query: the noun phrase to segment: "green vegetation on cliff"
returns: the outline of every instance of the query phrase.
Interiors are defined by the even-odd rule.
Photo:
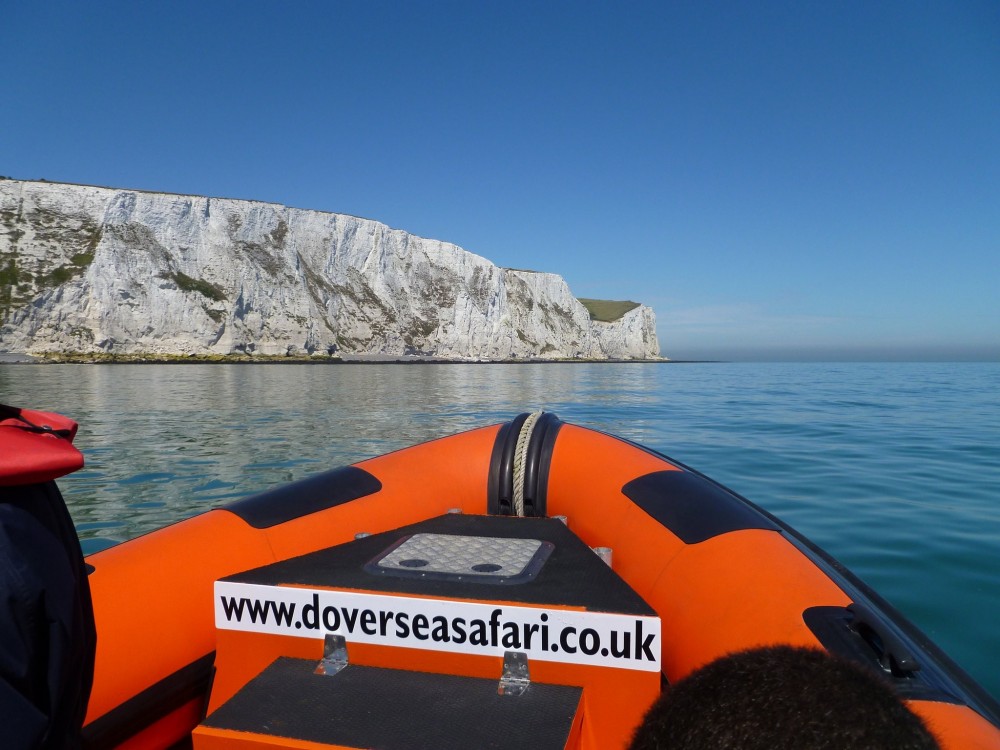
[[[579,301],[585,306],[589,313],[592,320],[603,322],[612,322],[619,319],[624,315],[634,309],[640,306],[640,303],[629,301],[622,301],[600,300],[585,298],[579,298]]]
[[[196,292],[213,301],[223,301],[227,299],[222,289],[218,286],[202,279],[195,279],[184,274],[180,271],[169,274],[169,278],[173,280],[182,291]]]

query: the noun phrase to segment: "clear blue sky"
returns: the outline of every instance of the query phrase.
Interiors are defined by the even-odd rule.
[[[643,301],[655,307],[663,352],[674,358],[954,357],[1000,359],[1000,4],[993,0],[953,2],[514,2],[510,1],[182,2],[9,2],[0,21],[3,103],[0,107],[0,175],[264,200],[373,218],[423,236],[450,241],[504,266],[558,272],[578,296]]]

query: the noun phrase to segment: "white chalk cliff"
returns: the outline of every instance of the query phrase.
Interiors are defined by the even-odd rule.
[[[54,183],[0,179],[0,351],[171,355],[212,354],[426,355],[452,359],[572,358],[654,358],[659,356],[653,310],[641,304],[611,323],[595,321],[559,275],[507,269],[449,243],[420,238],[371,220],[253,201],[187,196]]]

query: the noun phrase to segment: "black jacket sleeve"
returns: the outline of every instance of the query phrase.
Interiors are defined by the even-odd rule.
[[[0,736],[0,745],[14,749],[40,748],[45,750],[79,747],[81,730],[92,685],[96,642],[93,612],[84,560],[72,521],[54,481],[40,484],[0,488]]]

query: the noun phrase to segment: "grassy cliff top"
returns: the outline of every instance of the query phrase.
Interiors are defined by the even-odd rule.
[[[602,322],[612,322],[619,319],[628,312],[638,307],[640,303],[629,301],[600,300],[585,298],[579,298],[579,300],[586,308],[590,314],[591,319]]]

